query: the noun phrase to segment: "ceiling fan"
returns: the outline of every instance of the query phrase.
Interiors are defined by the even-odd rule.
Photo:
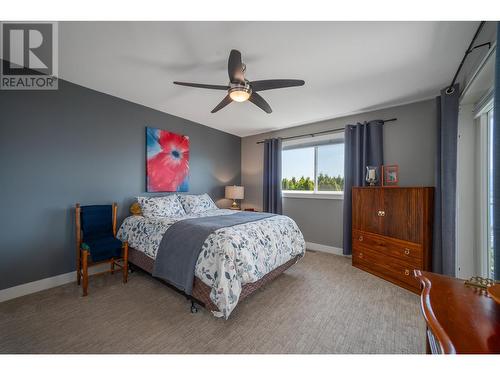
[[[232,49],[230,53],[228,63],[229,85],[218,85],[191,83],[174,81],[173,83],[177,85],[185,86],[218,90],[226,90],[228,93],[224,98],[210,113],[214,113],[225,107],[233,101],[242,102],[248,100],[269,114],[273,111],[270,106],[257,92],[267,90],[305,85],[305,81],[301,80],[287,79],[276,79],[252,81],[248,81],[245,77],[246,66],[241,59],[241,53],[237,50]]]

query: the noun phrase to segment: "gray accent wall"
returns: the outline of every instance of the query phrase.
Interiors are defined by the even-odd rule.
[[[240,184],[241,138],[208,127],[61,80],[57,91],[0,91],[0,206],[2,210],[0,228],[0,290],[17,285],[69,272],[75,270],[74,221],[74,203],[99,204],[118,203],[120,222],[127,214],[129,205],[135,197],[145,193],[145,126],[156,127],[190,136],[190,193],[208,192],[221,207],[230,203],[223,199],[225,184]]]
[[[349,124],[378,119],[387,119],[395,117],[399,120],[384,124],[384,152],[385,164],[398,164],[400,168],[400,186],[434,186],[436,149],[436,119],[437,113],[435,99],[423,101],[359,114],[262,134],[242,138],[242,183],[245,188],[245,199],[242,203],[243,207],[262,208],[263,150],[262,144],[255,144],[259,140],[271,137],[283,137],[339,128]],[[333,199],[283,198],[283,213],[293,218],[301,229],[307,242],[342,248],[342,210],[343,200]]]

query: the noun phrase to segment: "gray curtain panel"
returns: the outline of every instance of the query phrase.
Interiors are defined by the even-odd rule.
[[[345,129],[344,185],[343,216],[343,255],[352,255],[352,187],[363,186],[367,184],[365,180],[367,166],[375,166],[379,167],[379,181],[380,179],[380,167],[383,163],[383,120],[376,120],[352,125],[347,125]]]
[[[497,44],[496,50],[494,102],[494,120],[492,136],[493,138],[493,205],[493,235],[494,257],[494,276],[496,280],[500,280],[500,147],[498,147],[500,144],[500,49]],[[500,41],[500,22],[497,22],[497,42]]]
[[[264,140],[264,165],[263,172],[264,170],[263,197],[263,208],[265,212],[278,214],[282,214],[282,191],[281,187],[282,179],[281,175],[282,163],[281,155],[282,145],[281,139],[277,138]]]
[[[436,173],[435,205],[434,220],[434,233],[432,257],[432,271],[455,277],[456,241],[455,237],[456,231],[456,187],[457,165],[457,142],[459,97],[459,84],[455,84],[452,93],[447,93],[444,88],[437,100],[438,117],[437,121],[438,127]]]

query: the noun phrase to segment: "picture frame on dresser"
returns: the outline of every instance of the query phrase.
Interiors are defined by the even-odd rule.
[[[384,186],[394,186],[392,187],[398,186],[399,182],[399,166],[397,165],[382,165],[381,170],[381,185]]]

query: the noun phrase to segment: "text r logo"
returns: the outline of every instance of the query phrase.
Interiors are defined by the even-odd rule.
[[[38,23],[14,23],[4,22],[1,27],[2,35],[1,39],[2,45],[2,65],[0,87],[2,89],[57,89],[57,24],[48,22]]]

